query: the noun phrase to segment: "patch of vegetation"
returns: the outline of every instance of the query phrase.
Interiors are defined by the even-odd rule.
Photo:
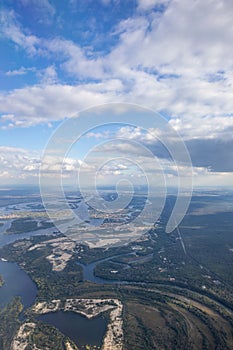
[[[20,321],[19,321],[18,317],[23,308],[19,297],[16,297],[5,307],[2,309],[0,309],[0,321],[1,319],[0,326],[0,350],[9,350],[11,346],[11,343],[16,332],[20,325]]]
[[[0,288],[4,283],[4,281],[2,275],[0,275]]]
[[[22,219],[17,219],[12,222],[10,228],[6,230],[6,234],[18,234],[25,233],[38,230],[40,229],[44,229],[52,227],[54,225],[51,223],[46,221],[42,221],[38,227],[38,222],[30,218],[20,218]]]
[[[21,233],[33,231],[37,229],[37,221],[36,221],[29,219],[17,219],[12,222],[10,228],[5,232],[8,234],[19,234]]]
[[[35,327],[33,331],[30,335],[28,340],[28,344],[25,350],[32,350],[36,348],[43,349],[51,349],[62,350],[66,349],[65,343],[69,342],[71,344],[73,349],[78,350],[78,348],[74,342],[64,335],[56,328],[50,325],[39,322],[37,322]]]
[[[121,296],[124,306],[123,318],[124,332],[124,341],[126,350],[135,349],[135,350],[150,349],[178,349],[182,350],[209,349],[226,349],[230,350],[232,347],[232,313],[223,316],[218,312],[213,311],[212,308],[201,302],[195,302],[190,291],[189,298],[177,295],[167,291],[152,290],[148,290],[134,286],[121,286]],[[186,290],[181,290],[184,294]]]

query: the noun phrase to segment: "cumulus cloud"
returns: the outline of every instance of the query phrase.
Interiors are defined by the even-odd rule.
[[[42,84],[43,83],[45,85],[49,85],[57,83],[59,79],[58,78],[57,72],[55,67],[53,64],[52,66],[48,66],[47,68],[38,71],[37,74]]]
[[[1,26],[0,33],[5,37],[11,40],[12,41],[17,45],[21,47],[25,50],[30,54],[35,54],[40,43],[40,39],[38,38],[34,35],[25,33],[21,28],[20,24],[16,18],[16,16],[13,10],[9,11],[2,10],[0,14],[0,22]]]
[[[57,84],[55,85],[48,85],[28,87],[21,89],[14,90],[7,94],[0,95],[0,101],[2,113],[4,113],[4,118],[1,117],[2,127],[26,127],[48,122],[60,120],[78,113],[81,109],[100,104],[109,102],[114,98],[114,94],[111,92],[103,94],[100,91],[96,90],[96,86],[89,88],[88,84],[81,86],[74,86]],[[7,114],[10,110],[11,114]],[[107,89],[107,84],[104,88]]]
[[[62,66],[65,71],[70,74],[74,75],[80,79],[89,77],[90,78],[104,78],[104,67],[102,59],[94,58],[88,58],[86,53],[84,49],[79,46],[71,41],[59,38],[50,40],[46,40],[43,44],[45,49],[51,53],[56,55],[59,54],[63,61]]]
[[[25,179],[30,178],[30,179],[34,178],[38,176],[38,171],[40,163],[38,156],[34,155],[30,155],[28,151],[24,149],[11,147],[6,147],[0,146],[0,169],[2,169],[1,173],[2,181],[11,182],[12,180],[17,178],[19,181]]]
[[[29,70],[32,70],[32,68],[30,69],[24,67],[20,67],[19,69],[14,70],[10,70],[5,73],[7,77],[8,76],[13,76],[22,75],[26,74]]]
[[[32,182],[37,183],[39,174],[40,171],[45,177],[51,178],[58,177],[65,177],[72,178],[77,171],[80,167],[81,161],[77,159],[69,157],[62,158],[55,156],[50,156],[43,160],[43,167],[42,164],[42,160],[41,155],[37,152],[28,151],[28,150],[20,148],[0,146],[0,176],[2,179],[2,183],[10,183],[15,181],[15,179],[21,180],[25,180],[29,181],[28,183]]]

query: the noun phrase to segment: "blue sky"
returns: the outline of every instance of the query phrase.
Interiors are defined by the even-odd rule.
[[[192,160],[195,185],[231,185],[233,178],[233,66],[232,62],[233,52],[232,42],[233,34],[233,3],[227,0],[195,0],[69,0],[65,1],[45,0],[3,0],[0,9],[0,177],[1,185],[17,183],[37,183],[39,168],[43,151],[51,135],[59,124],[75,115],[81,110],[106,103],[125,103],[138,104],[164,115],[171,128],[178,132],[188,149]],[[139,142],[149,147],[160,160],[165,173],[169,174],[168,181],[172,181],[174,174],[173,164],[159,151],[156,130],[152,130],[155,139],[151,140],[147,133],[136,128],[128,130],[123,128],[101,127],[90,135],[84,137],[67,158],[67,178],[73,179],[72,172],[85,157],[85,153],[100,142],[119,136]],[[111,171],[110,165],[104,181],[111,182],[114,176],[122,175],[124,166],[114,164]],[[188,177],[190,173],[185,164],[181,164],[183,177]]]

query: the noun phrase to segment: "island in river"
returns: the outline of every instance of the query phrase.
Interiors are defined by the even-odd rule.
[[[232,271],[226,271],[225,266],[232,264],[232,212],[222,210],[223,197],[207,196],[203,199],[198,196],[193,198],[190,211],[180,227],[183,237],[176,231],[169,235],[164,232],[169,205],[165,211],[158,224],[145,235],[139,239],[122,247],[112,247],[108,249],[98,248],[91,249],[85,244],[78,244],[59,233],[43,235],[37,229],[37,236],[22,238],[1,247],[0,256],[8,261],[3,264],[17,263],[21,270],[28,275],[38,288],[34,300],[21,311],[19,306],[10,307],[15,312],[1,314],[1,339],[5,341],[3,349],[7,350],[10,345],[14,349],[53,349],[91,349],[98,348],[112,350],[145,350],[169,348],[182,350],[193,349],[232,349],[233,309]],[[97,320],[95,327],[101,326],[102,338],[89,343],[90,337],[80,344],[71,334],[67,334],[61,324],[54,321],[71,313],[85,319]],[[221,223],[217,213],[218,199],[221,203]],[[186,245],[186,252],[182,249],[181,237]],[[225,199],[229,206],[232,196]],[[15,324],[11,329],[6,327],[10,324]],[[77,318],[77,323],[83,321]]]

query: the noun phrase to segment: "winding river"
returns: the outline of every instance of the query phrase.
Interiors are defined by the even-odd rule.
[[[125,284],[130,283],[122,280],[106,279],[96,276],[95,275],[94,271],[97,264],[99,264],[103,262],[111,260],[120,256],[127,255],[125,254],[118,254],[120,255],[116,255],[96,261],[87,265],[82,264],[80,263],[76,263],[81,266],[83,270],[83,277],[84,281],[92,282],[98,284]]]

